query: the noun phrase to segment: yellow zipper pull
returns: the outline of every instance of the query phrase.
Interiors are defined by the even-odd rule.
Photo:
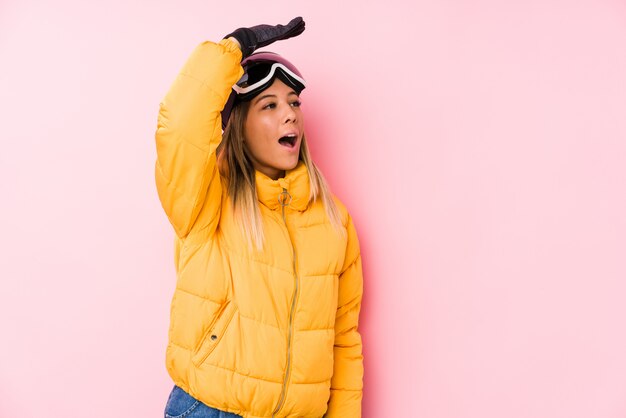
[[[284,207],[289,205],[290,203],[292,198],[286,188],[283,188],[283,191],[279,194],[278,199],[280,205]]]

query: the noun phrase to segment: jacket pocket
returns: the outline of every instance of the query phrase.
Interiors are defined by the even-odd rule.
[[[209,326],[202,339],[198,347],[193,354],[192,361],[197,367],[204,363],[211,353],[218,345],[226,331],[237,309],[235,305],[232,301],[226,301],[218,313],[213,323]]]

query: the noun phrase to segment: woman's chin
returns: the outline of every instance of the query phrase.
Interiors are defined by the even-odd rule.
[[[275,168],[286,171],[294,169],[298,164],[299,162],[299,158],[291,158],[285,161],[281,161],[281,163],[276,165]]]

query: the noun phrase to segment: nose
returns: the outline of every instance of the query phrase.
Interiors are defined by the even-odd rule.
[[[285,111],[284,118],[284,123],[292,123],[296,122],[296,118],[297,116],[295,111],[293,107],[289,104],[287,104],[287,110]]]

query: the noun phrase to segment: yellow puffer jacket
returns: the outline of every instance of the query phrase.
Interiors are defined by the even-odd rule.
[[[344,206],[336,198],[347,233],[343,237],[333,229],[321,202],[309,202],[309,176],[302,162],[275,181],[256,171],[256,186],[266,239],[264,252],[251,252],[234,219],[226,185],[217,168],[215,151],[221,140],[221,112],[233,85],[242,75],[241,52],[234,43],[223,39],[219,44],[204,41],[193,52],[161,103],[156,134],[157,158],[155,173],[158,193],[163,207],[176,233],[175,243],[176,287],[172,301],[166,363],[168,372],[176,384],[207,405],[249,418],[268,417],[361,417],[363,366],[361,338],[357,329],[363,286],[360,251],[354,224]],[[285,188],[292,197],[283,207],[278,199]]]

